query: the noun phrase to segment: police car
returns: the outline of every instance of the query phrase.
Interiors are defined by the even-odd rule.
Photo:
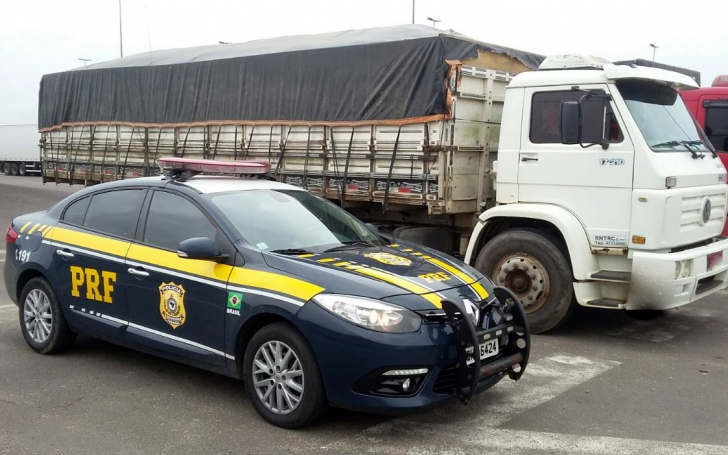
[[[42,354],[57,353],[70,347],[79,333],[244,380],[245,388],[258,413],[271,423],[290,429],[312,423],[328,405],[379,413],[407,412],[456,398],[464,402],[506,377],[519,380],[528,362],[530,340],[525,314],[516,297],[464,263],[432,250],[389,237],[335,205],[300,188],[276,182],[267,177],[271,165],[260,162],[229,162],[164,158],[158,160],[165,175],[103,184],[78,191],[46,211],[16,217],[8,229],[4,278],[10,298],[18,304],[21,331],[29,347]]]

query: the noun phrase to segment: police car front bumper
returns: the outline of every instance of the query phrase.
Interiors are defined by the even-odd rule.
[[[322,373],[329,402],[335,406],[354,410],[387,414],[406,413],[458,398],[465,403],[473,395],[484,391],[493,386],[507,375],[516,381],[522,375],[528,361],[530,342],[525,316],[519,304],[507,308],[514,317],[486,330],[477,329],[469,319],[445,315],[437,321],[427,321],[417,332],[392,334],[371,331],[346,322],[310,301],[298,313],[295,321],[314,351]],[[484,339],[499,339],[499,354],[481,361],[476,346]],[[498,287],[495,293],[501,303],[512,296],[508,291]]]

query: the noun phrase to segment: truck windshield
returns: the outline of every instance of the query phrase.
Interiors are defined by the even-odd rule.
[[[710,152],[712,150],[705,136],[692,117],[675,89],[659,82],[640,80],[627,79],[618,81],[616,85],[627,105],[645,140],[653,151],[658,152],[685,150],[694,153]]]
[[[339,207],[305,191],[287,190],[256,189],[212,194],[208,197],[239,232],[243,239],[262,250],[288,254],[319,253],[331,248],[343,247],[347,245],[383,245],[384,241],[367,228],[365,224]]]

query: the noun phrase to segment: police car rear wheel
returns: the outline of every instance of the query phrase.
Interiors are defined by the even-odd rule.
[[[25,285],[21,294],[19,314],[21,331],[28,345],[37,352],[44,354],[50,354],[60,352],[70,347],[77,336],[68,326],[52,289],[45,279],[39,277],[31,280]]]
[[[244,380],[247,393],[255,408],[262,417],[273,424],[286,428],[298,428],[311,424],[320,417],[327,405],[322,378],[314,354],[305,339],[295,328],[285,323],[276,323],[264,327],[253,336],[246,349],[244,360]]]

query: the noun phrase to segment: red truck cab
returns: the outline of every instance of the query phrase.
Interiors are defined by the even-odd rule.
[[[682,92],[681,96],[686,105],[706,134],[719,155],[724,165],[728,170],[728,75],[716,76],[711,87],[706,87]],[[728,237],[728,224],[724,227],[723,235]]]

